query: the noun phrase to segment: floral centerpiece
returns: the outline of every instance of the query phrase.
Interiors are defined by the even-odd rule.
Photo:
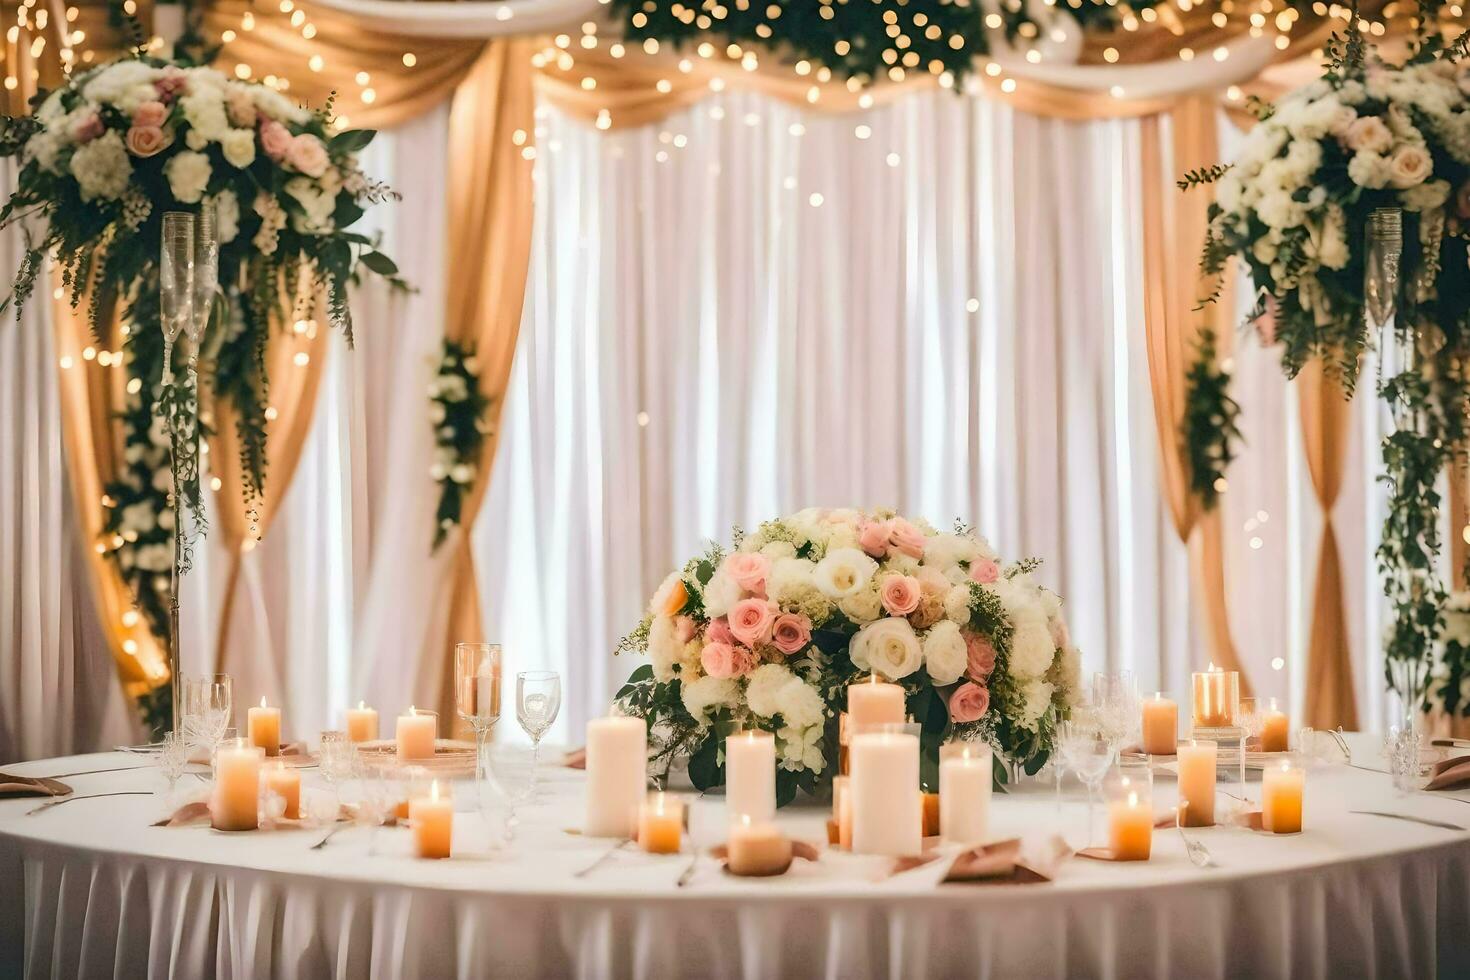
[[[1435,675],[1457,686],[1469,663],[1434,668],[1436,648],[1463,662],[1466,647],[1439,643],[1447,594],[1438,569],[1440,492],[1435,484],[1450,462],[1464,459],[1470,336],[1470,64],[1461,64],[1469,31],[1446,50],[1435,19],[1425,17],[1404,65],[1387,64],[1366,46],[1356,27],[1329,45],[1330,63],[1323,78],[1257,109],[1258,120],[1235,163],[1187,175],[1180,185],[1214,184],[1215,193],[1203,258],[1204,272],[1219,275],[1234,256],[1246,265],[1258,291],[1251,317],[1264,343],[1277,346],[1289,377],[1315,358],[1351,392],[1365,352],[1380,349],[1380,394],[1392,412],[1396,430],[1384,440],[1382,481],[1389,489],[1388,513],[1378,551],[1378,565],[1393,614],[1385,640],[1387,681],[1410,703],[1425,702]],[[1229,442],[1236,409],[1219,386],[1194,387],[1190,419],[1216,419],[1214,437]],[[1184,436],[1193,446],[1212,437],[1195,425]]]
[[[809,509],[763,524],[753,533],[735,532],[733,552],[714,544],[661,582],[639,627],[618,649],[646,653],[651,662],[637,668],[616,698],[620,709],[649,721],[651,767],[666,773],[675,761],[687,757],[691,781],[701,789],[723,784],[723,737],[743,727],[774,732],[779,756],[778,799],[783,804],[831,777],[838,755],[838,721],[849,684],[873,673],[905,687],[908,713],[923,726],[921,772],[928,786],[936,779],[939,744],[950,739],[983,739],[1001,755],[1035,773],[1054,746],[1056,727],[1077,700],[1080,665],[1056,595],[1034,582],[1032,562],[1004,565],[985,540],[960,526],[951,534],[887,511]]]
[[[329,108],[309,111],[267,85],[230,78],[216,69],[139,56],[73,74],[61,88],[38,95],[28,116],[4,120],[0,152],[21,160],[16,190],[0,211],[0,228],[21,221],[28,243],[8,304],[28,301],[49,257],[76,308],[84,303],[105,364],[117,359],[126,373],[123,459],[116,479],[105,488],[102,548],[128,583],[152,633],[166,637],[170,559],[169,450],[181,457],[183,499],[198,507],[198,440],[209,433],[210,412],[198,413],[193,390],[164,383],[159,297],[160,232],[163,213],[215,206],[219,245],[219,293],[209,328],[191,358],[196,360],[205,398],[233,407],[247,499],[257,499],[264,484],[269,403],[264,354],[272,331],[314,329],[320,296],[325,318],[349,334],[348,285],[363,267],[396,281],[396,266],[366,236],[348,230],[370,206],[393,193],[363,173],[356,156],[375,136],[371,130],[339,130]],[[144,708],[155,720],[164,713],[155,705]]]

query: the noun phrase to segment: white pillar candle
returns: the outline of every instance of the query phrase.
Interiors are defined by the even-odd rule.
[[[266,756],[277,756],[280,750],[281,708],[266,705],[266,697],[262,697],[259,706],[249,708],[247,714],[247,731],[250,742],[257,747],[262,748]]]
[[[988,820],[992,797],[993,774],[992,751],[988,745],[973,743],[954,743],[943,748],[939,771],[940,834],[944,842],[972,846],[982,843],[988,834]]]
[[[749,730],[732,734],[725,742],[726,770],[726,794],[727,808],[731,821],[738,821],[741,816],[748,816],[753,824],[767,823],[774,818],[776,809],[775,796],[776,753],[774,736],[768,732]]]
[[[1192,741],[1178,745],[1177,761],[1178,769],[1178,791],[1181,809],[1179,823],[1184,826],[1212,826],[1215,822],[1214,814],[1216,786],[1217,744],[1212,741]]]
[[[919,738],[915,735],[898,732],[860,732],[852,738],[849,794],[852,810],[852,844],[854,852],[895,856],[918,856],[922,850],[922,803],[919,784]]]
[[[376,740],[379,736],[379,727],[378,712],[374,709],[366,706],[361,700],[357,708],[349,708],[346,713],[346,728],[349,739],[353,742],[362,742]]]
[[[884,682],[875,674],[867,680],[848,685],[848,709],[850,732],[858,732],[869,726],[884,724],[902,724],[905,719],[905,702],[903,689],[900,685]]]
[[[264,751],[243,738],[221,745],[216,752],[214,769],[215,785],[211,802],[211,818],[213,826],[218,829],[235,831],[255,829],[258,825],[258,807]]]
[[[412,705],[407,713],[398,717],[396,727],[397,756],[400,761],[432,758],[435,753],[435,741],[437,734],[437,716],[430,712],[418,712]]]
[[[586,732],[586,819],[584,834],[595,837],[631,837],[636,833],[639,808],[645,797],[647,754],[647,726],[643,718],[611,716],[588,721]]]

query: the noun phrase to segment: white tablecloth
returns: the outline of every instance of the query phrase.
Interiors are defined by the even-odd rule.
[[[566,832],[581,823],[582,773],[552,770],[541,804],[526,809],[511,852],[491,856],[478,814],[456,814],[456,857],[440,862],[414,860],[406,830],[347,829],[322,850],[309,850],[320,830],[227,835],[204,828],[152,828],[166,808],[161,795],[80,800],[28,817],[37,800],[0,800],[0,976],[57,977],[805,977],[1470,977],[1470,834],[1347,812],[1351,809],[1390,810],[1470,826],[1470,804],[1427,794],[1398,796],[1383,774],[1336,766],[1309,773],[1305,833],[1277,838],[1230,827],[1193,831],[1212,851],[1218,868],[1194,868],[1176,831],[1158,832],[1149,864],[1116,865],[1072,859],[1053,883],[1027,886],[936,885],[937,865],[883,880],[879,860],[832,853],[779,879],[734,880],[705,859],[689,888],[673,885],[689,858],[621,852],[588,877],[573,877],[609,845]],[[1058,819],[1049,787],[1034,783],[996,802],[992,821],[997,837],[1055,829]],[[162,787],[161,775],[147,769],[70,778],[78,793]],[[5,767],[35,776],[146,761],[118,753]],[[719,836],[724,806],[709,798],[694,807],[694,833],[708,843]],[[826,812],[810,806],[779,818],[797,835],[820,839]],[[1083,808],[1074,792],[1061,817],[1079,835]],[[1358,740],[1356,761],[1381,766],[1366,740]],[[1173,783],[1162,779],[1155,790],[1159,807],[1173,801]]]

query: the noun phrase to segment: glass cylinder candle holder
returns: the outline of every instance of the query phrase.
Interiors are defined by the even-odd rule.
[[[1152,805],[1152,770],[1146,763],[1124,762],[1115,767],[1105,784],[1109,849],[1114,860],[1125,861],[1149,860],[1154,820]]]
[[[638,844],[645,852],[653,854],[677,854],[681,849],[687,809],[682,801],[662,791],[651,792],[640,808],[638,818]]]
[[[1287,762],[1265,768],[1262,778],[1262,829],[1277,834],[1296,833],[1302,831],[1305,774],[1304,770]]]
[[[1240,701],[1239,673],[1235,671],[1224,671],[1211,664],[1209,671],[1192,673],[1192,711],[1191,716],[1193,729],[1213,729],[1234,727],[1238,724]]]

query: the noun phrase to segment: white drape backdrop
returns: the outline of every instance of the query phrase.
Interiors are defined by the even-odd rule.
[[[933,92],[873,112],[829,117],[741,93],[723,93],[655,127],[603,134],[546,108],[538,114],[537,229],[526,310],[490,493],[474,532],[488,632],[506,645],[508,671],[550,666],[566,674],[566,706],[552,738],[573,739],[633,666],[610,656],[658,579],[708,538],[808,504],[892,505],[941,523],[969,519],[1008,555],[1044,558],[1043,579],[1063,593],[1089,669],[1131,667],[1143,688],[1181,690],[1206,649],[1194,629],[1186,559],[1161,507],[1141,308],[1135,123],[1036,120],[989,101]],[[434,695],[419,685],[421,655],[444,650],[427,625],[445,595],[446,561],[429,555],[435,499],[425,387],[442,334],[442,280],[456,268],[444,248],[446,110],[382,135],[367,163],[404,193],[404,202],[369,216],[418,292],[396,297],[371,284],[354,298],[358,349],[333,346],[304,457],[268,538],[248,555],[228,642],[240,709],[265,695],[286,706],[288,729],[301,736],[339,724],[342,707],[363,697],[390,715]],[[0,759],[54,754],[128,738],[113,668],[93,633],[82,565],[72,558],[49,329],[0,325],[0,645]],[[1303,464],[1294,403],[1271,354],[1246,345],[1235,355],[1248,444],[1224,500],[1232,630],[1257,689],[1300,705],[1306,673],[1303,653],[1320,521]],[[1371,559],[1380,515],[1373,475],[1378,429],[1371,399],[1360,397],[1349,478],[1336,511],[1363,724],[1381,721],[1380,610]],[[212,665],[225,558],[212,538],[185,595],[185,669],[199,673]],[[7,232],[0,253],[12,269],[17,239]]]

